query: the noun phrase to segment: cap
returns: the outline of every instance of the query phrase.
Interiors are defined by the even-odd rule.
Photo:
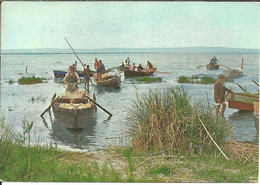
[[[219,74],[218,77],[219,78],[224,78],[224,75],[223,74]]]

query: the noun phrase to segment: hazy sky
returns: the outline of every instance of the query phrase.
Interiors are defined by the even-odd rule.
[[[260,20],[260,5],[255,3],[236,2],[236,3],[225,2],[221,3],[207,2],[2,2],[2,49],[52,48],[68,48],[66,43],[64,37],[68,39],[74,48],[88,49],[97,48],[143,48],[166,47],[191,47],[195,46],[206,47],[260,48],[259,34]]]

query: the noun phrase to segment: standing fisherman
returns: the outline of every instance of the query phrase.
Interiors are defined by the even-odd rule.
[[[67,72],[63,80],[64,84],[67,84],[67,86],[65,90],[65,91],[69,91],[72,92],[77,90],[77,86],[80,82],[79,76],[78,75],[75,71],[75,70],[74,66],[69,66],[69,72]]]
[[[218,113],[221,105],[222,105],[221,114],[221,116],[225,117],[224,116],[224,112],[226,107],[225,98],[225,91],[231,91],[232,93],[231,89],[226,88],[223,82],[224,82],[224,75],[220,74],[219,76],[218,74],[218,80],[214,85],[214,99],[216,103],[216,117],[218,117]]]
[[[92,71],[89,69],[89,65],[86,66],[88,67],[84,68],[86,69],[81,72],[84,74],[84,78],[85,90],[86,88],[86,83],[87,85],[87,90],[89,90],[89,84],[90,76],[92,75]],[[86,65],[85,63],[84,66]]]

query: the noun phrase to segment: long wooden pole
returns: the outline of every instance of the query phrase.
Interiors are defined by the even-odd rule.
[[[227,160],[229,160],[227,156],[225,154],[217,144],[212,137],[205,126],[201,119],[197,113],[193,105],[189,102],[191,106],[195,112],[196,116],[197,116],[201,123],[204,128],[204,129],[212,141],[221,153]]]
[[[247,92],[242,86],[237,83],[237,84],[239,87],[241,89],[245,92]]]
[[[64,36],[64,38],[71,49],[77,58],[81,63],[83,67],[84,71],[87,75],[89,78],[92,85],[93,85],[92,81],[89,75],[85,70],[85,68],[82,62],[75,52],[71,45],[70,45],[68,41]]]
[[[105,109],[92,99],[88,96],[84,96],[87,98],[96,105],[100,108],[105,112],[111,116],[113,115]]]
[[[259,84],[253,80],[252,81],[259,87]]]
[[[53,102],[52,100],[52,102],[45,110],[40,116],[42,117],[51,107],[60,97],[59,95]]]
[[[205,66],[207,65],[202,65],[195,68],[199,68]]]

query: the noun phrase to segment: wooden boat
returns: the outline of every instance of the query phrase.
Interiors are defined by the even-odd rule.
[[[124,71],[124,75],[126,78],[129,77],[134,77],[145,76],[149,76],[153,75],[157,68],[150,68],[152,69],[148,69],[140,71],[136,71],[126,70]]]
[[[56,78],[64,78],[66,74],[68,71],[57,70],[53,70],[54,76]],[[81,73],[81,71],[77,71],[77,72],[79,76],[80,77],[84,77],[84,75],[85,74]],[[92,75],[89,76],[92,77]]]
[[[84,90],[78,90],[71,93],[67,92],[64,92],[58,100],[52,105],[53,111],[55,118],[60,124],[66,128],[73,129],[81,129],[85,128],[87,124],[91,121],[96,111],[96,106],[85,97],[90,95]],[[93,94],[93,98],[95,101],[95,98]]]
[[[120,88],[121,80],[121,78],[119,76],[115,75],[111,75],[108,73],[102,74],[102,81],[97,81],[97,76],[96,72],[93,76],[93,78],[95,82],[98,86],[107,87],[116,88]]]
[[[252,111],[254,110],[253,103],[253,101],[259,101],[259,95],[257,92],[256,94],[250,93],[237,93],[229,92],[226,94],[226,98],[228,102],[228,107],[231,108],[237,109],[241,110]]]
[[[206,67],[208,70],[218,70],[220,66],[219,64],[215,64],[213,65],[207,64]]]
[[[242,61],[240,70],[239,68],[237,68],[227,70],[223,70],[223,73],[226,78],[237,78],[242,76],[243,72],[243,58]]]
[[[259,135],[259,101],[255,101],[253,102],[254,110],[254,114],[253,112],[254,117],[254,121],[256,130],[258,135]]]

